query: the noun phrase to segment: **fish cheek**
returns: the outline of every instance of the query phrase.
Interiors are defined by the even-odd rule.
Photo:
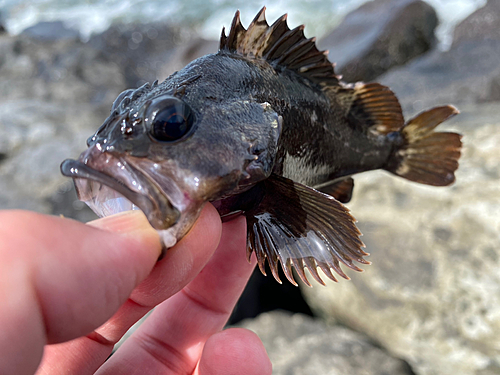
[[[271,107],[266,103],[260,105],[264,106],[263,121],[262,125],[258,126],[256,135],[248,148],[249,157],[249,161],[245,168],[246,171],[250,177],[249,182],[254,183],[268,178],[271,174],[274,168],[277,152],[278,143],[282,127],[282,117],[270,109],[266,109]]]

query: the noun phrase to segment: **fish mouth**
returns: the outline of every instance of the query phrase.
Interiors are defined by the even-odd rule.
[[[139,209],[143,211],[151,225],[158,230],[164,230],[172,227],[179,221],[181,214],[178,208],[174,207],[166,195],[152,182],[148,179],[141,181],[131,169],[130,165],[127,165],[126,171],[121,174],[126,176],[125,182],[87,164],[89,159],[83,153],[79,160],[67,159],[63,161],[60,168],[63,175],[73,178],[79,199],[85,202],[98,216],[103,217],[130,210]],[[117,173],[125,168],[125,163],[116,158],[108,157],[103,165],[115,167]],[[115,163],[108,163],[111,159]]]

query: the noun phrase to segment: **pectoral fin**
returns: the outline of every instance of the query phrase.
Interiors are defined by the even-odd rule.
[[[337,281],[333,274],[332,270],[344,278],[349,279],[340,267],[341,263],[357,271],[363,271],[353,263],[370,264],[362,257],[368,254],[361,249],[365,246],[359,238],[361,234],[355,224],[355,220],[349,213],[348,209],[332,197],[283,177],[272,175],[268,179],[262,182],[253,189],[261,189],[253,192],[254,196],[261,196],[260,201],[255,207],[245,212],[248,230],[247,251],[248,259],[255,252],[261,272],[265,275],[265,260],[267,259],[274,277],[281,283],[278,273],[279,261],[287,278],[292,284],[297,285],[292,274],[292,265],[296,270],[298,275],[305,284],[310,285],[305,273],[305,267],[318,283],[324,284],[318,273],[318,267],[333,281]]]

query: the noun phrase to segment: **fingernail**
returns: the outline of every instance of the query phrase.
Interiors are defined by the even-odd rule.
[[[139,210],[132,210],[109,216],[89,222],[86,224],[94,227],[112,232],[119,233],[136,238],[140,238],[145,241],[151,238],[155,240],[155,243],[158,243],[158,252],[161,253],[161,247],[160,238],[157,232],[149,223],[143,212]]]

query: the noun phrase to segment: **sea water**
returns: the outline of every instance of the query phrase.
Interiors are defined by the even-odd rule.
[[[0,0],[0,14],[9,33],[16,34],[40,21],[63,21],[66,26],[77,29],[81,32],[83,39],[105,30],[114,22],[143,22],[166,21],[195,28],[206,38],[218,39],[222,26],[229,27],[236,8],[241,11],[242,22],[246,26],[264,4],[262,0],[98,0]],[[300,24],[306,24],[305,35],[320,37],[332,29],[350,11],[368,0],[277,0],[267,3],[267,20],[274,20],[284,13],[289,13],[289,25],[293,27]],[[441,50],[445,49],[451,44],[453,27],[459,22],[475,10],[485,5],[486,0],[425,0],[436,8],[441,22],[437,32]]]

